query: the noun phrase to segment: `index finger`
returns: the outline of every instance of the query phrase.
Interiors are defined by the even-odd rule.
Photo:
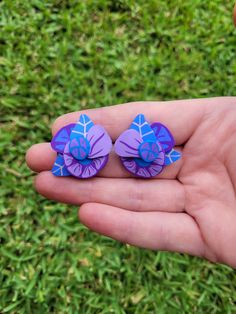
[[[135,102],[112,106],[69,113],[61,116],[55,121],[52,127],[53,135],[62,127],[68,124],[76,122],[82,113],[88,114],[95,124],[103,125],[110,135],[113,141],[125,130],[129,127],[130,124],[137,114],[141,113],[145,115],[146,119],[150,122],[160,122],[167,126],[174,136],[177,145],[181,145],[187,141],[194,131],[202,119],[206,105],[210,101],[214,101],[214,99],[197,99],[193,100],[185,100],[161,102]]]

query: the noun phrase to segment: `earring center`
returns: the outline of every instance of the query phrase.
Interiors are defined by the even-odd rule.
[[[140,158],[141,158],[146,162],[151,162],[157,159],[159,152],[158,145],[154,142],[150,142],[146,141],[146,142],[141,143],[138,149],[139,150],[139,154]]]
[[[69,148],[69,150],[72,156],[76,159],[81,161],[87,158],[88,155],[90,150],[90,145],[88,141],[85,137],[81,136],[78,136],[70,141]]]

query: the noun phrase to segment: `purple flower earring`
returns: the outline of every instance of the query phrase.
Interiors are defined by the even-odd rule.
[[[77,178],[89,178],[94,176],[103,168],[104,168],[108,160],[108,157],[112,147],[112,142],[110,137],[103,127],[99,125],[95,125],[87,115],[82,114],[76,124],[70,124],[60,129],[51,141],[51,146],[58,154],[56,160],[52,169],[52,173],[56,176],[73,176]]]
[[[164,167],[176,161],[181,158],[181,154],[177,151],[173,149],[175,142],[173,137],[169,130],[165,126],[160,123],[156,122],[149,125],[143,114],[139,114],[134,119],[128,130],[124,131],[118,138],[115,143],[115,153],[120,156],[121,161],[124,167],[131,173],[136,176],[146,178],[154,177],[162,171]]]

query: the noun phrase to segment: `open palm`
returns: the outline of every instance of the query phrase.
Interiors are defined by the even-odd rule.
[[[50,199],[71,204],[81,205],[79,213],[80,221],[92,230],[123,242],[142,247],[153,249],[183,252],[204,257],[212,261],[225,263],[236,268],[236,197],[235,193],[236,181],[236,98],[231,97],[207,99],[164,102],[139,102],[85,111],[96,124],[100,124],[104,126],[114,141],[127,128],[134,117],[142,112],[150,122],[158,121],[166,125],[174,135],[177,145],[176,149],[182,151],[182,159],[166,168],[159,176],[151,180],[134,178],[123,168],[117,156],[113,152],[106,167],[100,172],[99,177],[86,180],[80,180],[70,177],[59,178],[52,175],[50,171],[56,156],[49,143],[38,144],[31,147],[26,156],[27,162],[30,168],[39,173],[36,178],[35,185],[38,192]],[[76,121],[82,112],[76,112],[59,117],[53,125],[53,133],[65,125]]]

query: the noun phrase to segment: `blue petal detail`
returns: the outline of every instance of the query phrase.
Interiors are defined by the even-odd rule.
[[[62,149],[63,151],[66,143],[65,141],[65,144],[56,144],[55,147],[56,149],[61,151]]]
[[[152,129],[146,120],[143,114],[140,114],[136,116],[132,123],[130,127],[130,129],[134,129],[134,130],[138,131],[141,136],[143,140],[143,141],[156,142],[157,139]]]
[[[59,141],[63,143],[66,143],[68,140],[68,132],[64,129],[63,129],[58,133],[57,140],[58,141]]]
[[[175,162],[181,158],[181,153],[173,149],[168,153],[166,153],[165,158],[165,164],[166,166],[171,164]]]
[[[70,139],[70,135],[72,130],[75,126],[77,124],[70,124],[60,129],[53,138],[51,142],[51,147],[59,153],[63,153],[66,144]]]
[[[94,124],[90,118],[87,115],[83,114],[80,117],[79,121],[77,122],[75,127],[73,129],[70,136],[70,140],[74,139],[75,138],[79,135],[81,136],[81,135],[86,138],[88,132],[93,125],[94,127]]]
[[[94,161],[91,159],[86,158],[86,159],[78,161],[81,162],[79,163],[85,166],[91,165],[90,164]]]
[[[140,158],[134,158],[134,161],[141,167],[147,167],[151,165],[151,162],[147,162]]]
[[[74,139],[70,141],[69,147],[70,153],[74,158],[78,160],[82,160],[86,158],[88,156],[90,149],[90,145],[87,139],[80,135],[76,135],[78,136]]]
[[[58,176],[62,176],[60,177],[67,176],[71,176],[67,169],[66,168],[64,161],[64,159],[62,155],[60,154],[59,153],[55,162],[51,171],[52,171],[53,175]]]
[[[172,135],[168,129],[163,124],[159,123],[153,123],[151,126],[159,143],[160,143],[162,147],[165,151],[169,151],[174,147],[175,143],[174,139]]]

